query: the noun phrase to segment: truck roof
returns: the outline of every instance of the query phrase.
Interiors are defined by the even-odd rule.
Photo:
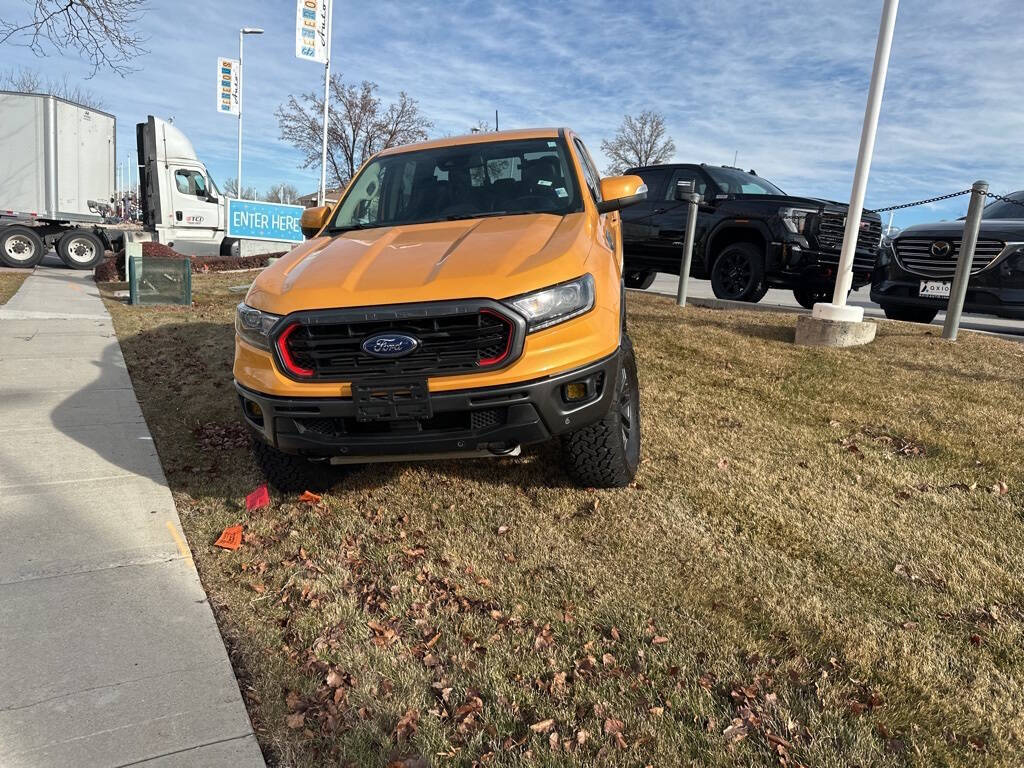
[[[458,136],[446,137],[390,148],[377,153],[382,156],[408,151],[415,150],[484,143],[507,140],[542,138],[556,138],[563,129],[557,128],[535,128],[531,129],[522,129],[498,131],[478,132]]]
[[[0,89],[0,94],[24,97],[45,98],[50,98],[82,109],[109,117],[116,120],[116,116],[102,109],[69,100],[49,93],[16,91]]]

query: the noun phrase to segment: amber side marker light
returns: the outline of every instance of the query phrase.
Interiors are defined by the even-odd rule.
[[[567,384],[563,386],[563,398],[568,402],[578,402],[588,398],[588,387],[586,382],[580,381]]]

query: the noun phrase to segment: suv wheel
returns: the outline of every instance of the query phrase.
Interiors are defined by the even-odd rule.
[[[623,357],[615,387],[614,403],[608,414],[598,422],[563,437],[563,451],[568,472],[575,483],[581,487],[600,488],[619,488],[627,486],[634,478],[639,464],[641,436],[637,371],[635,357],[631,341],[625,336],[622,349]]]
[[[768,289],[764,274],[765,270],[763,254],[757,247],[749,243],[736,243],[725,248],[716,259],[711,271],[711,280],[713,291],[716,297],[723,300],[740,301],[756,303],[766,294]]]
[[[283,493],[299,493],[306,490],[317,491],[329,489],[337,473],[336,468],[326,462],[312,462],[302,457],[285,454],[270,446],[254,436],[252,440],[252,449],[254,457],[267,483],[276,490]]]
[[[652,270],[634,270],[625,271],[623,278],[627,288],[640,289],[647,289],[652,285],[656,277],[656,272]]]
[[[929,324],[934,320],[938,313],[938,309],[926,307],[919,307],[892,305],[881,305],[885,315],[888,319],[910,322]]]

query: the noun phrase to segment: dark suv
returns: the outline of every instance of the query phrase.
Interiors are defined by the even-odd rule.
[[[887,317],[894,319],[930,323],[947,304],[959,254],[964,224],[962,220],[917,225],[906,228],[882,247],[872,283],[871,299],[882,307]],[[1024,320],[1024,191],[1018,191],[985,207],[963,310]]]
[[[687,218],[687,204],[676,201],[678,182],[689,182],[702,198],[698,211],[691,275],[710,279],[716,297],[757,303],[771,287],[792,289],[798,302],[809,309],[816,302],[831,300],[843,237],[848,205],[819,199],[790,196],[753,172],[726,166],[675,164],[633,168],[626,173],[642,176],[648,187],[647,201],[622,211],[626,280],[628,287],[647,288],[657,272],[679,274],[682,242]],[[870,282],[881,239],[880,216],[865,210],[855,256],[853,288],[858,288]]]

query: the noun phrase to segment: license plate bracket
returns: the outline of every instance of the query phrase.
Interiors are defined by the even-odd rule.
[[[951,282],[940,280],[921,280],[919,288],[919,297],[942,298],[949,298],[951,290]]]
[[[393,381],[389,380],[353,382],[352,393],[356,409],[356,418],[358,422],[394,421],[429,418],[433,415],[426,379]]]

